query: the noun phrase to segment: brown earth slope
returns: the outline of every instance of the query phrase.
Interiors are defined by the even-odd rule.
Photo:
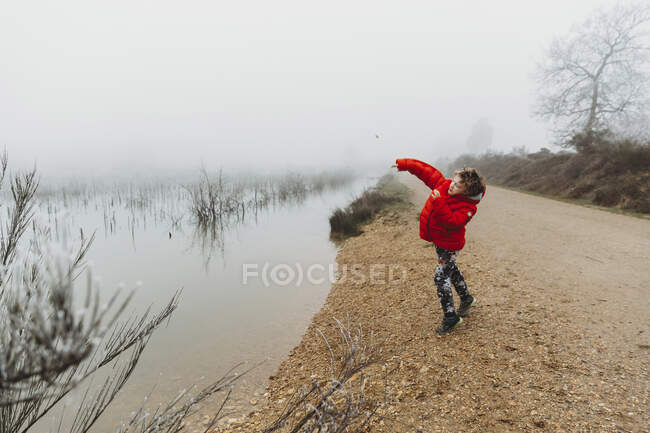
[[[384,404],[368,427],[368,432],[635,432],[648,431],[650,334],[650,221],[597,210],[491,187],[468,229],[468,243],[459,256],[459,265],[479,303],[456,331],[445,337],[437,336],[434,330],[442,318],[432,281],[436,261],[434,248],[418,238],[418,213],[430,190],[416,179],[401,173],[400,177],[412,190],[412,208],[386,211],[365,228],[364,235],[347,240],[337,257],[338,266],[360,264],[367,273],[371,264],[394,264],[406,270],[406,278],[384,284],[346,281],[334,284],[323,309],[316,314],[301,343],[293,350],[270,381],[267,398],[259,411],[226,430],[256,432],[271,422],[287,397],[314,374],[327,377],[328,357],[318,330],[335,340],[333,317],[350,319],[381,336],[391,336],[385,347],[386,371],[379,364],[368,369],[370,380],[369,393]]]

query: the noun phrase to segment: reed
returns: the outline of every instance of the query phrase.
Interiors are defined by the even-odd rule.
[[[263,209],[302,203],[311,194],[317,194],[328,188],[338,188],[355,178],[351,174],[337,173],[320,173],[316,175],[307,175],[299,173],[289,173],[264,177],[253,176],[245,179],[226,177],[220,169],[216,176],[212,176],[203,168],[198,181],[186,188],[190,195],[190,212],[196,225],[203,226],[214,224],[222,225],[234,221],[239,224],[244,221],[247,214],[255,214]]]

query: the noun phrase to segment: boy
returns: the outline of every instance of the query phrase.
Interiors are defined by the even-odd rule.
[[[476,304],[476,300],[468,291],[462,274],[456,264],[457,255],[465,243],[465,226],[476,213],[477,205],[486,192],[485,182],[475,168],[464,168],[455,172],[453,179],[446,179],[439,170],[419,160],[406,158],[397,160],[394,166],[400,171],[406,170],[415,175],[433,190],[420,214],[420,237],[425,240],[434,243],[439,260],[436,268],[434,280],[437,288],[437,292],[444,314],[442,326],[435,331],[441,334],[447,334],[455,328],[469,312],[470,308]],[[453,284],[461,300],[459,308],[455,311],[451,288]]]

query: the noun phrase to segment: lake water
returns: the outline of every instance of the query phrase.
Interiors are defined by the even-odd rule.
[[[87,257],[92,264],[93,273],[101,278],[102,296],[106,300],[121,282],[128,288],[139,286],[124,317],[142,312],[151,304],[153,313],[163,307],[178,289],[182,289],[180,303],[168,324],[155,332],[130,380],[92,430],[97,432],[112,431],[154,390],[148,402],[153,406],[168,401],[193,384],[204,387],[240,362],[249,362],[238,371],[260,362],[265,362],[237,381],[226,410],[234,418],[255,408],[248,402],[255,397],[261,401],[266,379],[299,341],[314,313],[320,309],[330,289],[329,267],[334,266],[337,248],[329,239],[329,215],[334,208],[344,206],[366,187],[376,183],[377,178],[367,177],[352,182],[341,188],[307,196],[303,202],[264,210],[248,217],[243,224],[230,227],[216,245],[204,237],[195,234],[191,224],[173,225],[169,219],[158,219],[118,209],[114,215],[107,215],[101,206],[84,206],[69,210],[65,223],[56,220],[56,226],[65,225],[67,231],[91,233],[96,230],[97,236]],[[33,431],[46,432],[57,424],[62,412],[68,417],[74,413],[80,397],[78,393],[68,397],[62,406],[48,414]],[[290,276],[291,271],[305,270],[313,264],[321,265],[312,274],[324,281],[311,282],[304,275],[300,286]],[[211,412],[221,404],[218,396],[203,404],[200,417]],[[276,282],[292,281],[288,285],[274,284],[272,272],[267,273],[267,282],[261,275],[265,265],[275,272]],[[172,205],[168,213],[187,211],[185,207]],[[283,272],[277,265],[287,264]],[[248,275],[244,284],[246,268]]]

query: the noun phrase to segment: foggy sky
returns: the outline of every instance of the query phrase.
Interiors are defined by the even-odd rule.
[[[475,122],[485,118],[493,128],[492,148],[507,151],[522,144],[533,150],[551,143],[545,125],[530,116],[535,86],[530,74],[552,36],[566,33],[572,24],[583,20],[600,3],[588,0],[532,2],[512,1],[253,1],[122,1],[100,2],[84,0],[36,1],[5,0],[0,8],[0,146],[6,146],[13,166],[37,166],[46,173],[109,172],[119,168],[145,170],[206,166],[244,167],[354,165],[356,161],[386,162],[388,167],[397,155],[429,159],[463,152]]]

